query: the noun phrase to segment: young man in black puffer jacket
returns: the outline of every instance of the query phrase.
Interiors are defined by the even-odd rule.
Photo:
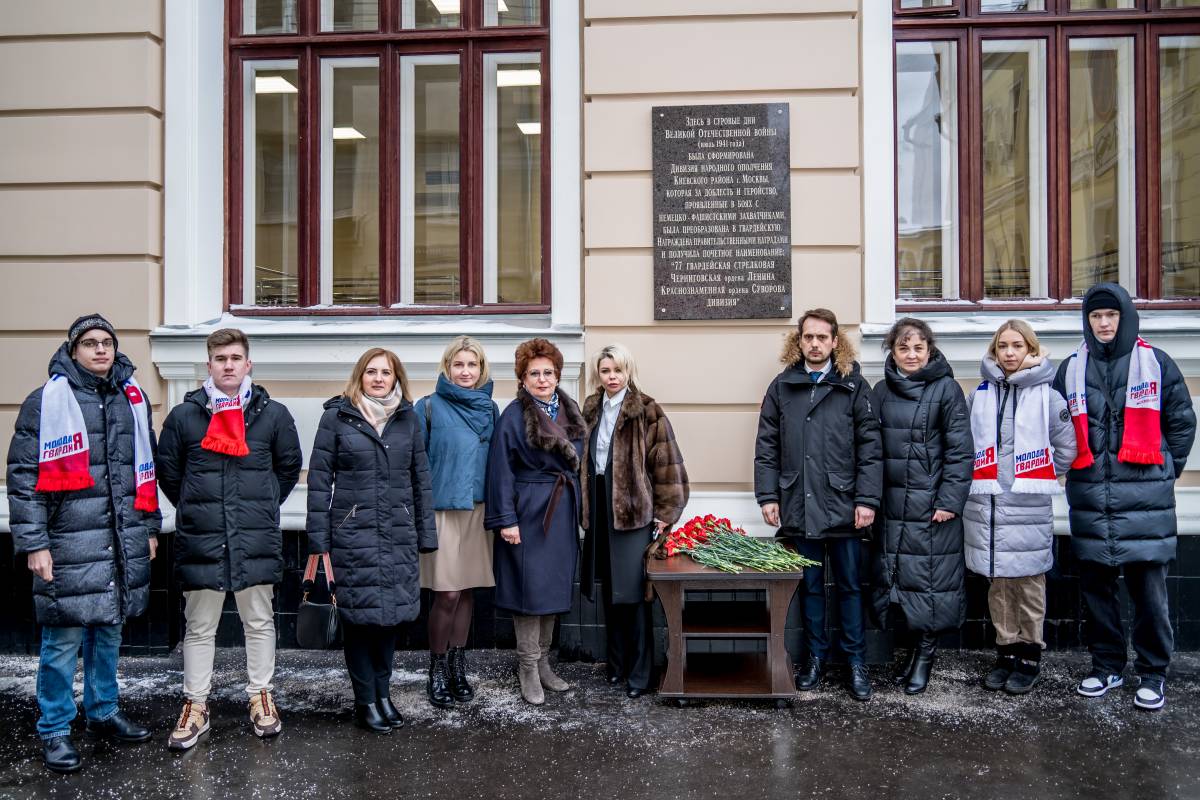
[[[280,506],[297,483],[303,458],[294,422],[288,410],[250,380],[249,342],[240,330],[222,328],[207,339],[209,379],[171,411],[164,424],[158,452],[158,474],[163,491],[176,508],[175,572],[184,589],[186,628],[183,643],[185,705],[168,741],[170,749],[188,750],[209,727],[208,696],[211,689],[216,632],[227,592],[233,592],[245,635],[251,722],[256,736],[265,737],[279,733],[282,725],[271,694],[275,655],[274,585],[282,579],[282,538],[279,515]]]

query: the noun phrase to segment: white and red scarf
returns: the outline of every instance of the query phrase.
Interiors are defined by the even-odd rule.
[[[1021,390],[1022,402],[1014,408],[1014,441],[1013,446],[1014,474],[1011,491],[1018,494],[1054,494],[1062,492],[1054,468],[1048,426],[1050,409],[1049,387],[1044,383]],[[997,440],[998,388],[989,381],[983,381],[975,391],[971,412],[971,426],[975,450],[974,468],[970,494],[997,495],[1004,493],[999,481],[999,458],[1000,444]]]
[[[1124,410],[1124,431],[1117,458],[1119,462],[1137,464],[1162,464],[1164,460],[1161,450],[1161,366],[1154,354],[1153,349],[1145,340],[1139,337],[1130,355]],[[1076,435],[1078,453],[1071,469],[1084,469],[1095,463],[1088,439],[1087,393],[1086,380],[1088,349],[1085,341],[1068,364],[1065,379],[1068,405]]]
[[[74,491],[95,486],[89,468],[89,441],[82,411],[66,377],[55,373],[45,385],[42,393],[39,426],[39,469],[35,490],[46,492]],[[122,389],[130,405],[134,424],[135,509],[146,512],[158,510],[158,496],[153,452],[150,440],[150,410],[140,386],[133,377],[122,383]]]
[[[211,376],[202,385],[208,397],[212,415],[206,434],[201,443],[202,448],[215,452],[243,458],[250,453],[245,436],[244,408],[248,405],[252,387],[250,377],[246,376],[242,381],[237,393],[231,397],[218,390]]]

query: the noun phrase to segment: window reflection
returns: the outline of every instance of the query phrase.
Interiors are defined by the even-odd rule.
[[[297,7],[296,0],[243,0],[243,34],[289,34],[297,32]]]
[[[1200,36],[1160,37],[1159,76],[1160,83],[1161,241],[1162,296],[1167,297],[1200,297]]]
[[[542,24],[541,15],[541,0],[483,0],[484,22],[486,26],[526,26]]]
[[[244,303],[263,305],[295,305],[298,301],[298,126],[298,72],[294,61],[245,64],[245,95],[246,125],[244,175]]]
[[[352,31],[375,31],[379,29],[379,15],[378,0],[321,0],[321,30],[341,32]]]
[[[405,29],[432,29],[461,27],[461,0],[402,0],[401,9],[401,26]]]

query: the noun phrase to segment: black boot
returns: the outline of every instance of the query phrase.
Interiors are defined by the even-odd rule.
[[[52,771],[62,773],[70,773],[79,770],[81,766],[81,759],[69,735],[61,735],[43,741],[43,757],[46,768]]]
[[[809,691],[815,689],[819,686],[822,675],[822,662],[817,658],[810,655],[803,670],[797,670],[794,675],[797,691]]]
[[[1007,680],[1014,669],[1017,658],[1015,653],[1020,645],[1012,644],[997,646],[997,660],[984,678],[982,683],[985,689],[996,691],[1003,689]]]
[[[359,727],[378,734],[390,734],[392,727],[387,718],[383,715],[378,707],[378,703],[372,704],[355,704],[355,724]]]
[[[454,698],[449,689],[449,675],[447,654],[431,654],[427,690],[429,702],[437,708],[451,708],[454,704]]]
[[[914,645],[904,657],[898,661],[892,676],[894,685],[898,686],[902,686],[906,684],[911,676],[918,652],[918,648]]]
[[[119,712],[106,720],[100,721],[87,720],[86,730],[90,733],[124,743],[136,743],[148,741],[152,735],[151,731],[129,720]]]
[[[1029,693],[1040,680],[1040,669],[1041,649],[1039,645],[1031,643],[1021,643],[1019,655],[1015,662],[1013,671],[1008,677],[1003,687],[1006,693],[1016,695]]]
[[[450,690],[455,702],[466,703],[471,702],[474,698],[474,691],[467,679],[466,668],[465,647],[451,647],[448,653],[448,663],[450,682]]]
[[[914,695],[924,692],[927,687],[931,672],[936,658],[937,644],[937,635],[933,633],[922,633],[918,646],[913,668],[904,687],[904,693]]]
[[[386,696],[377,701],[376,707],[379,712],[386,720],[392,729],[397,729],[403,727],[404,721],[399,711],[395,707],[390,698]]]

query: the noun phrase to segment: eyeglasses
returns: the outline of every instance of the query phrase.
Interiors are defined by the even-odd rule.
[[[527,378],[536,380],[543,377],[548,379],[552,379],[556,377],[555,371],[551,369],[541,371],[531,370],[526,373]]]
[[[89,339],[80,341],[79,346],[87,350],[95,350],[101,348],[108,350],[112,349],[116,343],[110,337],[102,340],[97,340]]]

